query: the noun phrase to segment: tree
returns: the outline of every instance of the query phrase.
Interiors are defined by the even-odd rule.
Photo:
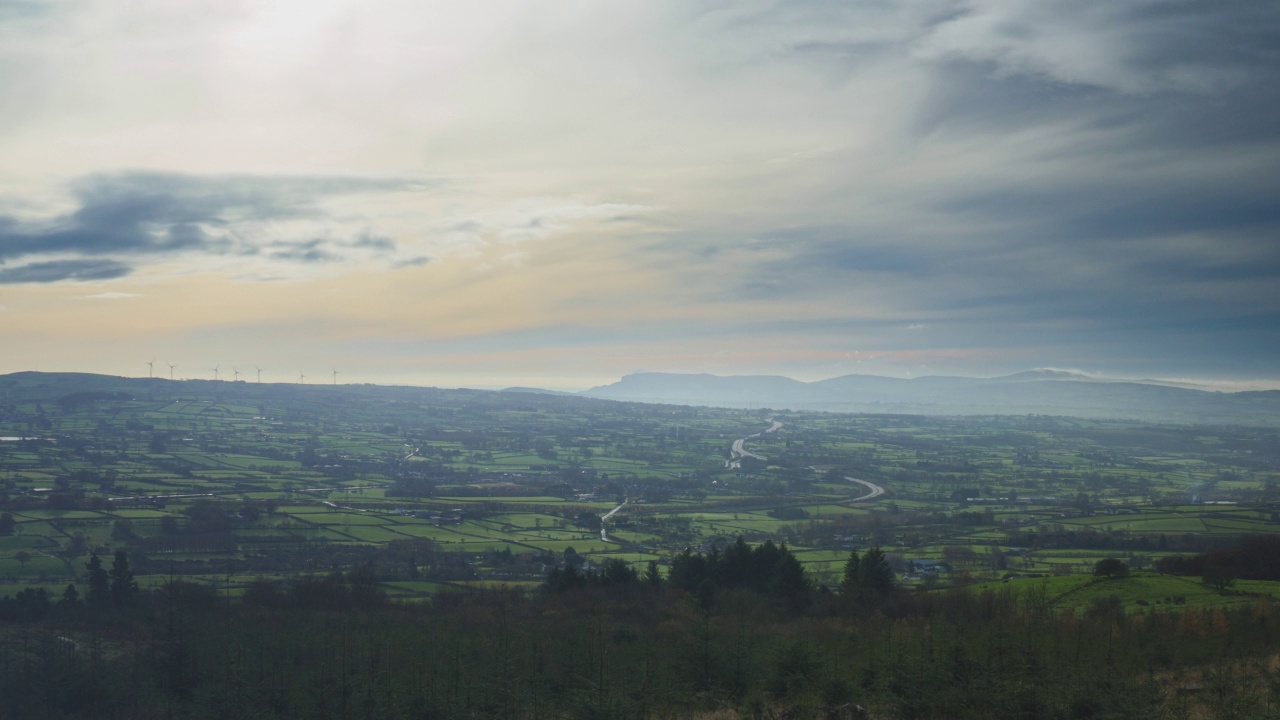
[[[860,565],[860,559],[857,549],[853,549],[845,565],[840,587],[843,594],[852,596],[856,594],[861,582]]]
[[[895,585],[895,575],[887,560],[885,553],[878,547],[871,547],[861,561],[859,569],[859,574],[862,588],[882,594],[892,593]]]
[[[589,511],[583,511],[575,519],[575,525],[593,531],[597,532],[601,529],[603,522],[600,516],[593,512]]]
[[[127,542],[136,538],[136,534],[133,530],[131,521],[125,517],[114,521],[111,536],[112,540],[118,542]]]
[[[583,561],[581,557],[573,547],[569,545],[563,552],[563,558],[566,566],[576,567],[582,564]]]
[[[71,536],[70,541],[67,546],[63,549],[61,554],[66,558],[73,558],[81,556],[88,551],[88,543],[86,538],[82,532],[77,531]]]
[[[25,551],[19,551],[14,555],[14,559],[18,561],[23,567],[25,570],[25,564],[32,559],[31,554]]]
[[[1098,577],[1113,578],[1121,578],[1126,577],[1129,573],[1129,567],[1121,560],[1117,558],[1105,558],[1095,563],[1093,574]]]
[[[662,583],[662,579],[656,560],[649,560],[647,568],[642,577],[645,584],[651,587],[656,588],[660,587]]]
[[[126,552],[121,548],[115,552],[110,577],[109,591],[114,604],[120,607],[126,607],[132,604],[138,591],[138,586],[130,568]]]
[[[110,577],[102,565],[101,560],[95,552],[85,566],[88,572],[88,590],[86,600],[90,607],[102,607],[106,605],[110,597]]]
[[[599,582],[606,587],[610,586],[625,585],[637,582],[639,578],[637,573],[624,560],[613,558],[606,561],[600,575]]]
[[[693,554],[687,547],[682,553],[672,558],[667,578],[669,585],[692,593],[707,575],[705,558],[700,554]]]
[[[709,615],[714,605],[718,589],[714,581],[709,578],[704,578],[699,584],[694,593],[695,599],[699,608],[705,615]]]
[[[1220,591],[1224,591],[1234,585],[1235,580],[1230,571],[1222,567],[1214,566],[1207,569],[1202,577],[1202,582],[1206,585],[1214,588]]]
[[[769,587],[770,594],[784,598],[797,607],[804,604],[808,596],[811,587],[806,571],[795,555],[786,550],[784,546],[780,557],[772,569]]]
[[[80,597],[74,583],[69,583],[64,590],[59,604],[69,607],[74,607],[80,605]]]
[[[16,526],[16,522],[11,513],[5,512],[0,514],[0,535],[7,536],[12,534]]]

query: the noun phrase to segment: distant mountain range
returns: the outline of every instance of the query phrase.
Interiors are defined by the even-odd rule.
[[[559,397],[560,402],[588,402],[592,399],[734,408],[761,408],[917,415],[1048,415],[1183,423],[1267,426],[1280,428],[1280,391],[1220,392],[1159,381],[1106,379],[1058,370],[1037,370],[989,379],[939,376],[905,379],[865,375],[849,375],[808,383],[781,376],[719,376],[703,374],[634,373],[617,382],[577,393],[516,386],[503,391],[475,390],[442,391],[438,389],[367,385],[311,385],[128,378],[92,374],[23,372],[0,376],[0,419],[10,403],[54,401],[68,406],[116,396],[147,397],[182,390],[215,391],[225,397],[243,396],[245,403],[266,399],[291,402],[300,398],[336,396],[386,401],[409,396],[430,403],[441,393],[464,394],[475,398],[510,393],[536,393]]]
[[[847,375],[811,383],[780,376],[718,376],[706,374],[633,373],[612,384],[583,391],[582,396],[625,401],[742,408],[767,408],[843,412],[947,415],[1002,414],[1037,414],[1210,423],[1280,426],[1280,391],[1215,392],[1188,385],[1161,381],[1104,379],[1061,370],[1034,370],[996,378],[937,376],[906,379],[866,375]]]

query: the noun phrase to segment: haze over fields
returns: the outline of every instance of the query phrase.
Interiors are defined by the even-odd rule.
[[[805,382],[848,375],[996,377],[1035,367],[1072,368],[1111,377],[1192,380],[1230,391],[1280,388],[1280,57],[1280,11],[1274,3],[1023,0],[636,2],[162,2],[0,2],[0,373],[40,369],[168,378],[251,377],[260,366],[264,381],[351,382],[585,389],[638,371],[788,376]]]

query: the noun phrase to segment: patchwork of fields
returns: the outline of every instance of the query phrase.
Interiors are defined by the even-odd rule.
[[[332,570],[356,562],[374,563],[387,590],[400,597],[419,597],[447,587],[532,586],[556,562],[596,564],[613,557],[641,565],[683,550],[726,546],[738,537],[787,543],[817,582],[834,584],[851,549],[878,545],[887,550],[905,582],[933,585],[1035,575],[1054,586],[1085,581],[1095,561],[1116,556],[1140,570],[1162,555],[1200,551],[1248,535],[1280,531],[1280,446],[1273,431],[1247,428],[1193,428],[1043,417],[939,418],[732,410],[632,404],[548,395],[354,386],[322,387],[21,374],[0,381],[0,473],[4,517],[0,520],[0,593],[36,584],[55,591],[82,578],[87,555],[125,547],[143,576],[202,578],[234,592],[256,578]],[[743,437],[751,454],[736,468],[725,467],[731,445]],[[847,477],[872,482],[887,494],[857,502],[867,490]],[[627,504],[601,530],[601,517],[625,500]]]

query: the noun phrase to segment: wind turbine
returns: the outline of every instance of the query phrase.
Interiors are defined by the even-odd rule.
[[[218,376],[219,366],[215,366],[212,370],[214,374],[214,381],[218,381]]]
[[[301,372],[300,371],[299,379],[299,383],[301,384],[305,384],[305,376],[306,375]]]
[[[176,364],[169,363],[170,374],[170,378],[171,382],[174,379],[173,374],[174,369],[176,368]]]
[[[149,368],[149,373],[148,377],[153,379],[153,368],[154,360],[146,362]]]
[[[257,381],[260,385],[261,379],[261,375],[262,369],[256,366],[255,367],[256,371],[257,369]]]
[[[336,369],[336,368],[332,370],[333,378],[333,384],[336,385],[336,379],[339,373]]]
[[[233,378],[233,382],[238,382],[238,378],[239,374],[238,368],[233,367],[233,371],[234,375]]]

